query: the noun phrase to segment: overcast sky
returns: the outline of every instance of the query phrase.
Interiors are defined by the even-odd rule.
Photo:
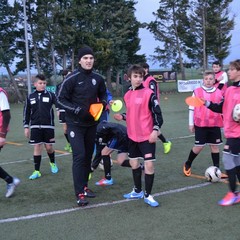
[[[230,51],[230,55],[224,61],[225,64],[227,64],[231,61],[240,58],[240,54],[239,56],[240,50],[240,1],[238,0],[233,0],[233,1],[230,6],[230,10],[231,14],[235,14],[236,16],[235,20],[236,24],[235,28],[234,29],[231,33],[232,33],[232,38]],[[141,54],[145,54],[147,56],[149,65],[153,68],[159,68],[159,64],[154,63],[150,61],[149,57],[150,55],[154,55],[154,49],[158,46],[159,42],[155,41],[153,36],[149,31],[144,29],[140,29],[139,34],[139,36],[141,40],[140,44],[142,49],[138,52]],[[149,22],[154,19],[152,12],[156,12],[159,6],[159,0],[138,0],[138,2],[136,6],[136,15],[137,19],[141,22]]]

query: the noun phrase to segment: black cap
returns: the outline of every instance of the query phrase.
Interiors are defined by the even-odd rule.
[[[94,56],[93,50],[89,47],[88,46],[84,46],[86,47],[81,47],[83,48],[79,49],[78,54],[78,60],[79,60],[85,55],[89,54]]]

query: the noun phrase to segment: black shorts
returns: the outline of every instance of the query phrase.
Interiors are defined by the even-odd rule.
[[[232,154],[237,156],[240,155],[240,138],[228,138],[226,141],[226,142],[223,152],[229,153],[233,153]],[[227,146],[229,147],[226,147]]]
[[[55,142],[55,136],[54,129],[46,128],[32,128],[31,131],[30,137],[29,144],[34,145],[42,143],[49,144],[54,144]]]
[[[207,144],[216,145],[221,145],[222,143],[221,133],[221,129],[218,127],[202,127],[194,126],[195,128],[195,146],[203,146]]]
[[[131,141],[133,140],[129,139],[128,150],[129,155],[129,159],[140,158],[144,159],[144,161],[155,161],[156,159],[155,160],[156,143],[149,143],[149,141],[140,142]]]
[[[117,154],[122,153],[127,153],[128,151],[128,141],[122,142],[123,141],[119,142],[116,138],[111,139],[107,144],[107,147],[115,150],[119,153]]]
[[[65,110],[59,110],[59,123],[62,124],[66,123],[65,116]]]

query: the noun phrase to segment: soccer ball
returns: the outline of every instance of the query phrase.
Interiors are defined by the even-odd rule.
[[[207,181],[214,182],[218,182],[221,178],[221,172],[219,168],[214,166],[211,166],[207,168],[205,172],[205,176],[207,180]]]
[[[240,104],[236,104],[233,110],[232,116],[233,116],[234,121],[239,122],[240,120]]]
[[[101,160],[98,166],[100,170],[104,171],[104,169],[103,160]],[[113,166],[113,162],[111,158],[110,160],[111,164],[111,168]]]

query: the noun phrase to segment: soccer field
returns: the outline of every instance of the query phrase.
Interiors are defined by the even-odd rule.
[[[86,207],[82,208],[77,207],[74,195],[71,168],[72,161],[71,154],[64,151],[65,141],[61,127],[55,118],[56,128],[56,160],[59,167],[59,173],[55,175],[51,174],[47,156],[45,152],[41,167],[42,177],[36,180],[27,180],[33,169],[33,163],[32,159],[33,149],[27,142],[24,136],[22,124],[22,116],[23,104],[11,105],[11,112],[12,116],[9,134],[7,138],[8,143],[1,152],[1,158],[0,165],[11,174],[20,178],[21,182],[13,197],[8,199],[5,198],[6,185],[4,181],[0,180],[0,225],[1,239],[16,240],[40,239],[85,240],[119,240],[129,239],[176,240],[208,239],[215,240],[240,239],[239,228],[239,218],[240,204],[229,207],[221,207],[216,204],[228,191],[227,183],[223,182],[215,183],[206,182],[204,175],[205,169],[211,165],[210,149],[206,147],[193,163],[192,170],[193,174],[190,178],[183,176],[182,167],[194,142],[194,136],[188,132],[188,107],[183,100],[191,94],[184,93],[162,95],[160,104],[162,109],[164,120],[162,131],[165,137],[172,141],[172,151],[168,154],[163,154],[163,148],[161,142],[157,142],[157,159],[155,167],[155,180],[152,193],[160,204],[159,208],[152,208],[145,204],[143,200],[128,200],[123,198],[123,194],[131,191],[133,185],[131,169],[120,167],[115,164],[113,166],[112,175],[115,181],[114,185],[106,187],[95,186],[95,182],[99,180],[104,174],[100,169],[96,170],[88,186],[96,193],[97,197],[89,200],[90,204]]]

